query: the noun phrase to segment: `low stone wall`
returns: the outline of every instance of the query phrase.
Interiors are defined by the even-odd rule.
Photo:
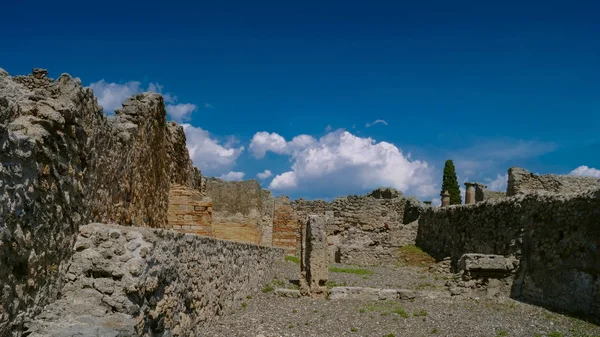
[[[512,285],[511,296],[532,303],[560,310],[586,315],[597,321],[600,315],[600,225],[600,189],[574,194],[563,195],[553,194],[528,194],[469,205],[459,205],[442,208],[430,208],[420,216],[417,245],[438,259],[450,256],[455,267],[459,258],[466,253],[497,254],[518,259],[520,264]]]
[[[565,175],[555,175],[551,174],[545,175],[537,175],[524,169],[517,167],[511,167],[508,171],[508,177],[507,196],[512,196],[520,194],[545,192],[562,194],[582,192],[594,188],[600,187],[600,178]]]
[[[283,259],[283,250],[240,243],[236,243],[169,231],[101,224],[82,225],[74,247],[75,253],[67,271],[67,279],[61,300],[51,305],[45,312],[61,312],[60,316],[44,315],[30,326],[29,332],[34,335],[45,336],[64,331],[78,322],[80,333],[109,329],[120,331],[135,330],[138,335],[163,335],[168,331],[174,336],[188,336],[201,334],[201,323],[240,307],[246,296],[258,291],[264,284],[272,279],[272,264],[278,259]],[[114,327],[107,323],[107,317],[117,317],[119,324]],[[73,305],[84,295],[88,303],[78,306]]]

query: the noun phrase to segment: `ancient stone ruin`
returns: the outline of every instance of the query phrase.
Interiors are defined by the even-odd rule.
[[[414,300],[419,294],[415,290],[348,286],[327,287],[330,264],[397,267],[401,252],[408,247],[421,249],[440,262],[432,269],[450,273],[444,292],[450,298],[507,297],[600,322],[600,178],[537,175],[520,168],[509,168],[507,193],[490,191],[483,184],[466,182],[465,205],[449,205],[448,193],[442,193],[441,208],[384,187],[362,196],[345,196],[331,201],[277,198],[256,181],[229,182],[204,176],[191,163],[182,126],[167,121],[163,97],[148,92],[128,98],[114,115],[107,118],[90,89],[82,86],[80,80],[64,74],[54,81],[44,69],[34,69],[32,75],[12,77],[0,68],[0,336],[97,335],[191,336],[200,334],[205,324],[234,311],[274,277],[274,266],[288,255],[301,258],[297,271],[299,289],[282,289],[279,293],[292,298],[299,294],[316,298],[388,300]]]

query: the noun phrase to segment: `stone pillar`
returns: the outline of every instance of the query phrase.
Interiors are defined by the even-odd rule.
[[[475,198],[475,202],[481,202],[485,200],[485,193],[487,189],[487,186],[483,184],[478,183],[476,187]]]
[[[465,204],[474,204],[476,201],[475,196],[477,183],[467,182],[463,183],[466,187],[465,198]]]
[[[328,246],[326,232],[326,217],[322,215],[309,215],[306,224],[302,229],[301,262],[301,266],[300,291],[303,296],[309,296],[317,298],[326,298],[328,293],[326,283],[328,279]]]
[[[448,191],[444,191],[441,195],[441,207],[445,207],[450,205],[450,195]]]

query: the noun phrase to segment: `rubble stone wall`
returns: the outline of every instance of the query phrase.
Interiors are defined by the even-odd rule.
[[[527,170],[517,167],[511,167],[508,171],[508,177],[507,196],[512,196],[520,194],[533,193],[558,193],[560,194],[582,192],[594,188],[600,187],[600,178],[580,176],[547,174],[549,175],[537,175]]]
[[[454,266],[464,253],[497,254],[517,258],[520,262],[512,287],[512,296],[528,302],[551,308],[600,318],[600,241],[600,189],[563,195],[557,194],[527,194],[469,205],[459,205],[442,208],[430,208],[420,216],[417,240],[417,245],[438,259],[451,256]]]
[[[59,317],[43,315],[30,326],[30,332],[41,336],[56,335],[70,335],[63,332],[75,322],[79,323],[79,334],[88,335],[83,328],[92,321],[90,334],[97,334],[100,327],[112,331],[104,335],[115,335],[119,332],[135,330],[138,335],[150,336],[159,335],[192,336],[201,334],[202,323],[240,307],[250,293],[259,291],[264,284],[272,279],[272,266],[275,261],[283,258],[283,250],[240,243],[229,242],[166,230],[97,224],[82,225],[74,247],[75,252],[67,271],[67,280],[61,300],[52,304],[47,311],[51,313],[62,312]],[[88,303],[75,307],[78,298],[86,298]]]
[[[32,75],[12,77],[0,68],[0,282],[2,289],[0,296],[0,335],[18,334],[24,321],[40,312],[44,305],[58,297],[63,282],[64,264],[71,256],[71,251],[79,226],[94,221],[146,227],[167,227],[168,193],[171,182],[196,187],[202,185],[201,173],[190,164],[182,127],[167,122],[163,99],[159,94],[144,93],[127,99],[113,117],[106,117],[89,87],[84,89],[79,79],[63,74],[55,81],[47,77],[47,71],[36,69]]]
[[[424,207],[417,199],[397,197],[389,199],[379,199],[368,196],[350,196],[335,199],[331,202],[319,200],[314,201],[298,200],[293,203],[298,219],[303,220],[310,214],[325,215],[331,217],[326,229],[330,248],[331,260],[344,263],[368,265],[393,263],[397,261],[399,248],[406,245],[414,244],[417,230],[417,220]]]

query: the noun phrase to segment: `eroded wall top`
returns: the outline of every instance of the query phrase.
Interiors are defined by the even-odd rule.
[[[582,192],[594,187],[600,187],[600,178],[565,175],[556,175],[552,174],[542,175],[537,175],[525,169],[517,167],[512,167],[508,169],[508,177],[507,196],[512,196],[520,194],[537,193],[541,193],[545,192],[562,194]]]

